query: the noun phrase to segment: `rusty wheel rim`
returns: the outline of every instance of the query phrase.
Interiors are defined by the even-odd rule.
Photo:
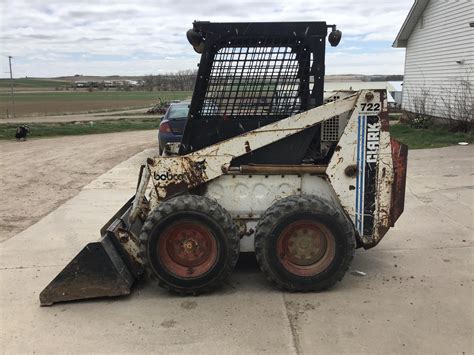
[[[207,273],[216,264],[218,257],[218,250],[216,238],[209,228],[203,224],[196,221],[187,221],[185,220],[174,223],[165,229],[160,238],[157,247],[157,253],[162,264],[172,273],[181,278],[194,278],[199,277]]]
[[[311,220],[300,220],[290,224],[284,228],[277,241],[277,255],[284,268],[291,273],[299,276],[308,277],[316,275],[328,268],[335,256],[335,239],[331,231],[324,225],[318,222]]]

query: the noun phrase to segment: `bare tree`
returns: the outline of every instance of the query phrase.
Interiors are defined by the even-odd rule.
[[[143,81],[143,86],[145,90],[149,91],[153,91],[155,84],[154,76],[150,74],[151,75],[148,75],[144,76]]]
[[[441,103],[439,107],[439,111],[442,116],[447,119],[450,125],[453,130],[467,132],[472,129],[474,121],[474,105],[472,71],[472,67],[469,67],[462,76],[453,80],[447,85],[442,87],[444,93],[440,98]]]
[[[430,90],[424,82],[420,88],[416,89],[410,89],[409,87],[405,87],[404,90],[407,96],[408,100],[408,109],[406,106],[403,112],[407,119],[410,125],[416,128],[425,128],[432,124],[433,112],[436,106],[436,99],[430,95]]]
[[[193,70],[186,70],[182,71],[179,71],[175,73],[162,74],[158,75],[148,75],[143,78],[143,88],[146,90],[151,91],[154,89],[161,91],[167,91],[171,90],[182,91],[189,91],[193,90],[197,73],[197,71]]]

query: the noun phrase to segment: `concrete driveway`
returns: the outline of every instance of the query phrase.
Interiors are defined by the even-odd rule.
[[[150,152],[146,151],[119,165],[85,187],[78,195],[26,230],[0,245],[1,290],[0,311],[0,342],[3,352],[115,352],[148,353],[465,353],[474,353],[473,255],[474,147],[457,147],[412,151],[409,155],[409,178],[405,213],[379,246],[369,251],[358,250],[351,270],[340,284],[327,292],[302,294],[283,293],[270,287],[260,273],[252,257],[242,258],[235,273],[225,288],[210,295],[182,298],[171,295],[148,282],[140,282],[130,297],[61,304],[41,309],[38,300],[38,293],[85,244],[98,238],[98,230],[133,193],[137,176],[137,167]]]

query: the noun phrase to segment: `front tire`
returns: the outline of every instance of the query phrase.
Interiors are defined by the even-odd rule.
[[[292,291],[319,291],[329,288],[342,279],[349,267],[354,255],[355,245],[355,237],[352,225],[339,206],[335,206],[329,202],[312,195],[289,196],[278,201],[267,210],[257,225],[255,237],[255,251],[257,260],[262,271],[269,280],[280,288]]]
[[[239,239],[232,219],[228,212],[215,201],[202,196],[190,195],[182,195],[163,202],[154,210],[150,213],[145,222],[140,236],[141,250],[147,270],[150,276],[158,280],[159,285],[179,294],[197,294],[210,291],[220,286],[232,272],[237,262],[239,251]]]

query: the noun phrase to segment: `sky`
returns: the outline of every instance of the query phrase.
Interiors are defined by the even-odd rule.
[[[0,0],[0,77],[8,77],[8,55],[13,56],[13,67],[14,77],[52,77],[78,74],[87,75],[136,75],[159,74],[196,68],[199,58],[187,41],[185,34],[195,20],[220,22],[283,21],[325,21],[329,24],[336,24],[343,34],[341,43],[335,48],[328,47],[326,58],[326,74],[403,74],[405,51],[391,46],[414,0],[308,0],[260,1],[218,0],[214,1],[144,0],[137,1],[127,0],[115,1],[93,0],[88,1],[76,0]]]

